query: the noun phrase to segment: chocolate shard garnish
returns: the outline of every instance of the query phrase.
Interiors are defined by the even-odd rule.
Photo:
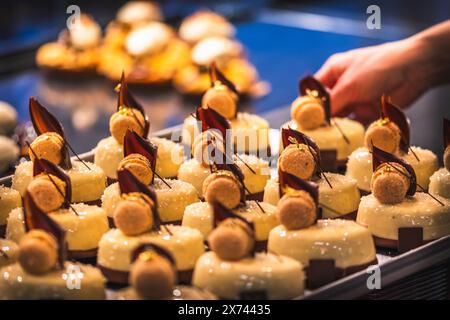
[[[151,168],[152,172],[155,172],[157,156],[157,151],[158,147],[152,144],[149,140],[142,137],[135,132],[127,129],[124,140],[124,157],[125,157],[131,154],[140,154],[147,158],[151,164]],[[154,179],[153,178],[151,182],[152,184]]]
[[[420,246],[424,243],[423,238],[423,227],[402,227],[398,229],[398,233],[397,250],[401,253],[414,249]]]
[[[278,170],[279,183],[279,187],[280,197],[287,193],[294,191],[302,190],[306,192],[311,196],[314,201],[316,205],[316,211],[319,207],[319,191],[318,186],[315,182],[306,181],[294,175],[288,173],[281,170]]]
[[[215,62],[212,62],[210,67],[209,70],[210,79],[211,83],[211,87],[213,86],[216,81],[218,81],[224,85],[230,90],[236,94],[236,95],[240,95],[235,85],[228,79],[226,77],[218,68]]]
[[[443,118],[443,133],[444,151],[450,143],[450,120]]]
[[[119,111],[120,107],[125,107],[137,110],[144,116],[144,124],[141,123],[135,115],[135,117],[138,122],[142,127],[143,131],[143,136],[147,138],[149,131],[150,127],[150,123],[148,118],[143,107],[133,96],[129,90],[125,78],[124,71],[122,74],[118,91],[118,96],[117,111]]]
[[[153,252],[165,258],[175,267],[176,265],[175,259],[171,253],[166,249],[158,245],[151,243],[141,243],[137,248],[132,251],[131,256],[131,260],[132,262],[136,261],[139,257],[141,253],[148,252]]]
[[[397,125],[400,130],[401,134],[400,148],[403,152],[408,153],[410,146],[410,124],[409,120],[401,109],[390,101],[383,95],[381,99],[381,111],[382,117],[388,119]]]
[[[69,152],[68,147],[67,149],[68,144],[66,140],[63,128],[59,121],[44,107],[38,102],[36,98],[30,96],[29,103],[29,111],[31,120],[35,131],[37,135],[39,135],[50,132],[54,132],[61,136],[64,141],[64,144],[61,151],[61,161],[60,165],[65,169],[69,169],[72,168]]]
[[[230,125],[229,121],[212,108],[208,108],[198,107],[196,112],[196,116],[197,120],[201,122],[201,130],[202,132],[206,131],[210,129],[215,129],[220,131],[224,140],[226,139],[226,133],[229,128],[230,130]]]
[[[235,213],[234,212],[223,205],[218,201],[214,201],[212,205],[213,209],[213,218],[214,228],[215,228],[223,221],[229,218],[233,219],[237,219],[245,223],[249,228],[251,232],[252,233],[248,235],[251,237],[255,240],[254,242],[256,242],[255,238],[255,227],[253,222]],[[255,246],[253,246],[251,253],[253,257],[255,253]]]
[[[326,87],[318,80],[312,76],[309,75],[300,80],[299,85],[299,89],[300,95],[308,95],[316,98],[322,101],[322,104],[324,108],[326,119],[327,124],[330,124],[331,116],[331,109],[330,96],[328,91]]]
[[[61,180],[65,183],[64,205],[67,209],[70,205],[71,201],[71,181],[69,175],[66,174],[65,171],[60,168],[56,165],[49,161],[45,159],[40,159],[36,158],[33,164],[33,176],[36,176],[42,173],[55,176]],[[55,183],[55,187],[58,188],[58,187]],[[60,191],[62,190],[57,190]]]
[[[373,171],[374,173],[381,164],[391,162],[399,164],[408,172],[408,176],[410,183],[407,193],[407,195],[412,196],[415,194],[417,185],[416,175],[414,170],[412,166],[402,159],[399,158],[392,154],[382,150],[373,145],[372,146],[372,157]]]
[[[118,181],[121,194],[125,194],[138,193],[142,194],[146,196],[153,201],[152,211],[153,219],[153,229],[159,229],[161,222],[157,208],[157,197],[153,187],[145,185],[136,178],[131,172],[126,169],[122,169],[117,172],[118,176]]]
[[[58,245],[58,265],[62,268],[66,259],[67,249],[66,238],[66,231],[57,223],[45,213],[39,209],[35,203],[30,195],[27,192],[24,197],[24,214],[25,228],[27,232],[33,229],[40,229],[53,235],[57,241]]]

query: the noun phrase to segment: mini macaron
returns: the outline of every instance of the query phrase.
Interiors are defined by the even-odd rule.
[[[392,153],[396,153],[399,148],[401,138],[401,134],[400,130],[397,125],[393,122],[385,119],[381,119],[371,124],[368,128],[365,135],[365,146],[370,150],[372,150],[372,145],[374,145],[380,149],[387,152]]]
[[[27,187],[27,191],[31,196],[36,204],[42,211],[47,213],[59,209],[65,201],[66,191],[66,183],[54,175],[40,174],[31,181]]]
[[[225,154],[225,149],[222,136],[218,132],[214,130],[207,130],[196,136],[192,144],[191,152],[194,158],[205,167],[208,167],[214,163],[212,157],[215,153],[214,152],[215,149],[221,152],[218,154]]]
[[[251,235],[252,232],[248,226],[242,221],[236,218],[228,218],[221,222],[211,233],[208,238],[208,242],[210,247],[221,259],[235,261],[243,258],[249,255],[254,246],[254,239]]]
[[[119,144],[123,145],[125,135],[128,130],[137,132],[141,137],[144,133],[145,123],[145,118],[143,114],[139,111],[135,109],[121,106],[118,111],[111,116],[109,124],[111,135],[116,139]]]
[[[146,185],[150,184],[153,178],[154,173],[151,169],[151,165],[149,160],[144,156],[140,154],[134,153],[127,156],[123,159],[120,162],[117,170],[121,170],[126,169],[132,173],[139,181]]]
[[[374,174],[373,174],[371,182],[371,189],[373,194],[381,203],[388,204],[394,204],[402,202],[406,195],[410,185],[410,181],[408,177],[408,173],[400,164],[389,162],[379,166]]]
[[[153,211],[154,205],[152,200],[145,196],[140,194],[126,194],[122,196],[122,200],[117,205],[113,214],[114,223],[125,235],[130,236],[138,235],[150,230],[154,223],[153,218]]]
[[[53,269],[57,263],[58,251],[58,245],[56,239],[48,233],[39,229],[34,229],[24,235],[19,244],[19,253],[18,260],[23,269],[27,272],[34,275],[41,275]]]
[[[280,200],[277,205],[277,215],[279,222],[289,230],[296,230],[313,225],[316,219],[316,211],[317,209],[313,199],[308,193],[302,190],[298,190],[293,194],[285,194]]]
[[[315,173],[317,169],[316,166],[316,156],[315,151],[311,148],[304,144],[291,144],[286,147],[282,152],[280,156],[278,161],[279,167],[282,171],[289,173],[298,177],[306,180],[310,179]]]
[[[326,116],[325,111],[321,102],[319,99],[309,96],[299,96],[291,105],[291,118],[297,122],[302,128],[308,130],[312,130],[316,129],[322,125],[325,121]]]
[[[226,86],[217,81],[216,81],[214,85],[205,92],[202,99],[202,105],[205,109],[208,107],[216,111],[221,115],[227,119],[232,119],[235,117],[237,110],[237,102],[238,98],[236,94],[233,92]]]
[[[54,132],[47,132],[40,135],[31,143],[31,147],[29,151],[29,154],[31,161],[34,161],[36,156],[40,159],[45,159],[57,165],[61,164],[62,156],[62,150],[64,146],[64,141],[62,137],[58,133]]]
[[[230,209],[236,208],[240,204],[241,200],[241,187],[239,181],[235,178],[231,172],[227,171],[217,171],[208,176],[203,183],[203,194],[205,199],[208,203],[212,203],[216,200],[226,207]]]

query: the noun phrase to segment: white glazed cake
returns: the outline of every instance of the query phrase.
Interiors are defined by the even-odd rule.
[[[167,187],[161,179],[155,179],[153,186],[157,195],[158,207],[158,212],[162,222],[174,222],[181,221],[186,206],[199,201],[195,188],[191,184],[179,180],[169,179],[164,179],[172,188]],[[106,188],[102,198],[102,206],[108,216],[112,218],[115,207],[120,200],[120,191],[118,183],[114,183]]]
[[[301,263],[289,257],[275,255],[270,253],[258,253],[253,257],[249,257],[236,261],[226,261],[221,259],[213,252],[207,252],[199,258],[196,264],[193,277],[193,285],[210,291],[219,297],[225,299],[239,299],[240,295],[248,291],[264,291],[268,299],[289,299],[302,295],[304,290],[304,276]]]
[[[350,156],[347,163],[347,170],[346,175],[355,179],[356,179],[359,189],[370,192],[370,184],[373,170],[372,167],[372,155],[366,147],[361,147],[354,151]],[[401,158],[409,163],[413,168],[416,174],[418,184],[427,189],[429,184],[429,180],[432,174],[439,168],[437,156],[429,150],[423,149],[419,147],[411,147],[420,160],[419,163],[411,152],[406,155],[401,156]]]
[[[4,230],[0,230],[0,237],[2,237],[6,227],[6,224],[9,213],[14,209],[21,206],[21,197],[18,191],[4,186],[0,185],[0,228]]]
[[[429,192],[433,194],[438,195],[445,198],[450,199],[450,173],[446,168],[442,168],[437,171],[430,177]]]
[[[322,218],[334,218],[356,212],[358,209],[360,199],[360,195],[355,180],[351,178],[338,174],[332,173],[324,173],[333,187],[331,189],[325,179],[321,178],[315,182],[319,185],[319,202],[323,204],[322,211]],[[278,179],[271,179],[266,183],[264,194],[264,202],[270,203],[276,205],[280,199],[279,194],[279,186]]]
[[[405,198],[401,203],[395,204],[383,204],[371,194],[367,196],[362,197],[357,216],[357,222],[368,229],[374,236],[385,239],[394,240],[398,240],[398,228],[405,227],[423,227],[423,241],[429,241],[450,234],[450,200],[437,196],[440,201],[445,204],[444,207],[426,193],[418,192],[413,196]]]
[[[2,239],[0,239],[0,268],[11,264],[16,262],[18,257],[18,249],[19,251],[18,245],[14,242],[10,240]]]
[[[86,300],[90,299],[95,300],[105,299],[105,287],[104,289],[105,280],[100,271],[95,267],[78,263],[66,262],[63,269],[52,271],[43,275],[33,275],[28,273],[17,263],[4,267],[0,271],[0,300],[16,300],[20,299],[35,300],[45,299],[66,300]],[[74,275],[74,271],[81,282],[81,289],[69,289],[70,277]]]
[[[99,200],[106,186],[106,176],[103,170],[98,166],[89,162],[85,162],[89,169],[81,162],[76,160],[72,160],[72,168],[66,171],[71,181],[71,191],[72,189],[71,201],[75,203],[88,202]],[[17,166],[15,173],[12,180],[12,188],[18,191],[22,197],[23,196],[27,187],[33,178],[33,163],[30,161],[26,161]]]
[[[311,130],[307,130],[303,128],[294,120],[289,121],[282,126],[282,128],[289,128],[299,131],[313,139],[321,150],[337,150],[337,161],[345,161],[350,154],[356,149],[364,145],[364,127],[359,122],[346,118],[332,118],[332,121],[338,124],[339,128],[342,130],[349,141],[349,143],[346,142],[341,133],[335,125],[327,126],[322,126],[316,129]]]
[[[255,241],[266,241],[271,229],[278,225],[278,222],[276,216],[276,207],[270,204],[262,202],[259,203],[265,211],[264,214],[254,201],[246,201],[246,205],[233,210],[233,212],[253,222],[255,227]],[[197,202],[186,207],[183,218],[182,225],[196,229],[200,231],[206,239],[212,230],[213,228],[213,211],[211,205],[205,202]]]
[[[69,254],[76,258],[92,257],[96,255],[96,249],[101,238],[109,229],[108,221],[105,211],[100,207],[83,204],[72,204],[73,208],[77,211],[78,215],[74,213],[71,209],[59,209],[48,214],[53,219],[60,225],[67,230],[67,234],[66,238],[68,245]],[[23,212],[22,208],[18,208],[13,210],[9,216],[6,234],[7,238],[19,243],[25,233],[25,226]]]
[[[373,262],[376,258],[375,246],[370,232],[365,228],[352,221],[339,219],[326,219],[324,220],[318,220],[317,223],[309,227],[297,230],[288,230],[283,225],[279,225],[270,232],[268,244],[268,251],[291,257],[302,263],[304,267],[308,266],[311,259],[334,259],[336,267],[345,268],[364,265]]]

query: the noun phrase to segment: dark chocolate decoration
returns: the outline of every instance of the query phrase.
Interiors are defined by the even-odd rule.
[[[382,150],[373,145],[372,148],[372,154],[373,172],[375,172],[380,165],[384,163],[393,162],[399,164],[408,172],[408,176],[410,183],[409,188],[406,195],[412,196],[415,194],[417,185],[415,172],[412,166],[402,159],[399,158],[392,154]]]
[[[247,219],[242,216],[238,215],[231,210],[226,207],[219,202],[218,201],[214,201],[212,205],[213,209],[213,224],[215,229],[222,221],[223,221],[229,218],[233,219],[237,219],[243,222],[248,226],[251,231],[250,237],[251,236],[256,242],[255,237],[255,227],[253,222]],[[255,246],[253,246],[251,253],[253,257],[255,253]]]
[[[158,245],[151,243],[144,243],[139,245],[136,249],[132,251],[131,258],[131,262],[132,262],[136,261],[141,253],[148,251],[152,251],[161,256],[162,256],[168,260],[173,266],[176,270],[176,264],[175,259],[171,253],[169,251],[162,247]]]
[[[125,157],[131,154],[140,154],[147,158],[151,164],[151,168],[152,172],[156,172],[155,171],[157,156],[157,151],[158,147],[154,145],[148,140],[142,137],[133,131],[127,130],[124,139],[124,157]],[[153,185],[154,178],[154,174],[151,182]]]
[[[118,176],[118,181],[121,194],[137,193],[141,193],[147,196],[152,200],[154,204],[152,208],[153,219],[154,221],[153,225],[153,229],[159,229],[161,222],[157,209],[157,197],[155,192],[152,186],[148,186],[139,181],[130,171],[124,169],[117,172]]]
[[[410,145],[410,124],[409,120],[404,113],[399,107],[395,105],[391,102],[383,95],[381,99],[381,113],[383,118],[387,118],[391,121],[397,125],[400,130],[401,134],[400,148],[403,152],[408,153]]]
[[[230,129],[230,125],[229,121],[212,108],[208,108],[198,107],[196,113],[196,119],[201,122],[201,130],[202,132],[206,131],[210,129],[215,129],[220,131],[223,139],[225,142],[227,130]]]
[[[300,95],[304,96],[305,95],[310,95],[310,91],[315,91],[319,94],[316,98],[320,99],[323,103],[322,104],[324,108],[327,123],[330,124],[331,118],[331,107],[330,96],[328,91],[326,87],[318,80],[312,76],[310,74],[299,81],[299,87]]]
[[[45,159],[40,159],[36,158],[33,164],[33,176],[36,176],[42,173],[55,176],[64,182],[65,182],[65,200],[63,204],[65,208],[69,207],[71,200],[71,182],[70,178],[61,168],[49,161]]]
[[[300,190],[306,191],[311,196],[315,203],[318,210],[319,206],[319,191],[318,186],[315,182],[306,181],[298,177],[288,173],[281,170],[278,170],[279,183],[279,187],[280,197],[284,195],[289,189]]]
[[[65,236],[66,236],[66,231],[48,215],[40,210],[30,195],[27,192],[24,197],[24,216],[25,228],[27,232],[33,229],[40,229],[53,235],[57,241],[58,245],[58,262],[60,267],[62,268],[66,259],[67,247]]]
[[[144,116],[144,122],[143,132],[144,130],[143,136],[147,138],[149,131],[150,127],[150,123],[148,118],[143,107],[133,96],[129,90],[125,78],[124,71],[122,74],[120,82],[120,86],[118,96],[117,111],[123,106],[137,110]]]
[[[215,62],[212,62],[210,68],[209,67],[209,72],[211,83],[211,87],[213,86],[215,81],[219,81],[220,82],[237,95],[239,95],[239,93],[235,85],[228,79],[225,76],[218,68]]]
[[[422,245],[424,241],[423,240],[423,227],[403,227],[398,229],[398,233],[397,250],[401,253],[414,249]]]
[[[66,140],[62,126],[58,120],[44,107],[38,102],[36,98],[30,96],[29,103],[29,111],[31,120],[35,131],[37,135],[41,135],[48,132],[54,132],[61,136],[63,140],[63,146],[61,152],[61,161],[60,165],[65,169],[70,169],[72,166]]]
[[[450,143],[450,120],[443,118],[443,132],[444,150],[445,150]]]

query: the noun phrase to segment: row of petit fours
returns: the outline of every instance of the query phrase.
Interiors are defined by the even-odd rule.
[[[319,158],[322,152],[312,139],[291,128],[282,131],[284,148],[279,160],[280,184],[271,192],[267,187],[265,196],[273,199],[273,205],[264,202],[246,201],[246,197],[255,195],[248,186],[263,190],[268,177],[261,177],[261,160],[256,161],[256,165],[242,154],[236,164],[224,166],[202,163],[203,159],[193,159],[198,162],[197,169],[206,168],[205,178],[196,176],[194,180],[203,179],[200,190],[188,183],[162,177],[163,173],[158,171],[159,147],[142,138],[148,129],[147,119],[143,110],[128,91],[123,81],[119,93],[119,110],[111,119],[111,136],[124,154],[115,169],[132,172],[142,183],[152,185],[156,196],[142,197],[145,192],[124,192],[120,180],[90,198],[73,200],[77,189],[88,190],[96,179],[91,171],[103,172],[93,163],[80,163],[76,170],[72,160],[69,168],[64,145],[51,139],[56,133],[63,138],[62,128],[55,126],[56,120],[39,104],[31,99],[30,112],[39,137],[31,146],[31,182],[25,187],[24,196],[29,193],[48,215],[68,230],[67,240],[69,256],[76,259],[98,256],[97,263],[108,281],[125,284],[129,281],[133,249],[145,242],[156,243],[167,249],[174,257],[178,280],[188,282],[194,270],[193,284],[211,291],[221,298],[235,298],[262,290],[270,298],[288,298],[302,293],[305,279],[308,287],[315,287],[375,262],[375,249],[371,234],[379,245],[408,248],[408,237],[399,238],[399,230],[418,220],[429,221],[438,216],[443,223],[423,229],[421,241],[426,241],[445,235],[445,217],[449,215],[448,201],[440,198],[442,206],[430,196],[418,193],[414,197],[410,187],[406,198],[401,191],[398,198],[399,217],[410,208],[402,210],[404,203],[411,202],[431,206],[430,215],[424,216],[420,209],[415,211],[420,214],[411,221],[402,221],[403,225],[388,224],[388,234],[377,234],[378,221],[394,213],[388,209],[393,205],[383,203],[383,192],[365,197],[360,204],[355,180],[338,174],[322,173]],[[391,188],[390,177],[393,173],[402,186],[411,186],[413,180],[396,176],[391,167],[412,176],[410,168],[400,160],[381,154],[380,158],[385,167],[374,181],[380,191]],[[367,199],[370,221],[363,227],[351,221],[340,220],[317,220],[318,217],[342,216],[346,212],[335,209],[341,203],[347,203],[351,197],[356,198],[356,210]],[[67,169],[61,185],[57,179],[50,179],[37,175],[33,178],[36,159],[48,157]],[[196,117],[205,125],[204,129],[218,129],[221,133],[225,126],[231,126],[209,102],[210,108],[198,108]],[[22,208],[9,213],[7,237],[20,243],[27,230]],[[214,206],[216,202],[223,205],[218,211],[232,210],[233,218],[241,221],[222,221],[225,232],[217,234],[213,228],[216,223]],[[98,200],[103,191],[103,206],[72,204],[72,209],[58,207],[64,204]],[[195,147],[204,148],[211,134],[204,132]],[[173,223],[183,219],[183,226],[160,226],[156,221]],[[249,254],[268,245],[271,254]],[[213,252],[204,253],[203,242],[207,237]],[[238,282],[243,273],[248,275],[252,283]],[[242,289],[256,283],[260,285],[249,293]],[[109,231],[107,216],[118,228]],[[334,245],[317,246],[317,238]],[[62,202],[60,191],[73,198]],[[280,276],[278,284],[269,280],[274,275]],[[314,183],[306,183],[307,178],[319,183],[319,191]],[[55,143],[57,152],[52,151],[48,143]],[[313,95],[309,101],[322,105]],[[103,190],[106,185],[106,174],[102,175]],[[330,199],[330,206],[323,204],[324,199]],[[214,85],[209,94],[215,98]],[[288,291],[287,284],[297,284]],[[300,263],[304,268],[306,276],[301,272]],[[335,274],[330,280],[324,275]],[[213,268],[213,273],[201,272]],[[269,267],[273,274],[265,274]],[[173,212],[182,212],[174,217]],[[162,176],[155,179],[154,174]]]

